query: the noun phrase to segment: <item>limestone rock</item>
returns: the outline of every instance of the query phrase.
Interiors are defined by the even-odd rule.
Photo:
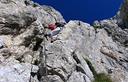
[[[31,82],[39,82],[38,78],[37,77],[38,65],[40,60],[39,55],[40,53],[39,48],[41,41],[42,43],[43,35],[40,34],[43,33],[44,26],[47,26],[47,24],[56,22],[56,20],[63,21],[65,21],[59,12],[54,9],[51,8],[52,12],[52,16],[45,8],[46,6],[44,7],[37,4],[36,4],[30,0],[0,0],[0,38],[4,40],[4,42],[6,45],[7,46],[1,49],[0,50],[0,82],[28,82],[30,79],[30,74],[31,76]],[[51,7],[46,7],[49,8]]]
[[[118,19],[117,18],[119,25],[121,25],[122,28],[128,28],[128,22],[127,24],[128,18],[128,0],[124,0],[119,12],[118,13],[118,17],[117,15]]]
[[[53,8],[45,5],[41,6],[38,4],[30,0],[0,0],[0,36],[4,41],[6,45],[4,48],[0,49],[0,82],[29,82],[27,81],[34,82],[73,82],[93,82],[95,76],[94,72],[87,61],[88,59],[92,65],[97,73],[105,73],[111,76],[113,82],[128,82],[128,31],[125,17],[127,13],[127,0],[122,7],[126,11],[120,11],[118,16],[110,19],[100,21],[96,21],[93,26],[90,25],[81,21],[73,20],[69,21],[64,27],[62,31],[57,35],[57,40],[52,43],[48,40],[44,39],[44,27],[47,27],[49,24],[57,22],[66,22],[63,18],[60,13]],[[46,61],[44,61],[44,51],[45,50],[46,54]],[[120,25],[119,19],[124,26]],[[44,44],[45,42],[45,48],[47,49],[44,49]]]
[[[85,58],[89,59],[95,68],[98,73],[102,73],[103,72],[109,74],[115,82],[127,82],[128,78],[127,76],[128,72],[126,71],[127,69],[127,48],[120,44],[120,41],[114,39],[115,36],[113,36],[106,31],[106,28],[110,29],[110,28],[114,29],[114,25],[116,30],[121,27],[115,27],[118,26],[114,21],[111,23],[112,19],[111,21],[107,20],[103,20],[105,21],[101,21],[100,24],[103,28],[99,29],[95,29],[91,26],[88,24],[84,23],[80,21],[71,21],[65,25],[65,27],[62,32],[58,35],[59,40],[58,40],[53,43],[49,44],[48,42],[47,47],[48,52],[46,53],[52,53],[48,55],[47,63],[50,68],[47,69],[51,69],[53,68],[57,71],[58,69],[61,75],[57,75],[65,79],[62,81],[66,81],[65,80],[70,82],[74,81],[78,82],[77,80],[73,80],[72,78],[77,77],[81,78],[81,82],[82,82],[81,74],[86,78],[85,81],[90,82],[93,80],[93,76],[90,69],[88,65],[84,59]],[[67,72],[67,74],[70,70],[69,75],[71,71],[71,74],[68,80],[66,75],[61,68],[62,65]],[[126,40],[128,38],[126,38],[122,40]],[[69,61],[71,63],[68,65]],[[116,74],[117,72],[118,69],[118,74]],[[122,31],[124,30],[122,29],[121,29]],[[122,38],[124,37],[119,37]],[[64,55],[64,60],[63,58]],[[75,73],[73,72],[76,71]]]

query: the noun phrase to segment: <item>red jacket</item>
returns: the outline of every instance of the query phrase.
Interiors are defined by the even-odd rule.
[[[55,24],[49,24],[48,27],[48,29],[53,30],[57,27]]]

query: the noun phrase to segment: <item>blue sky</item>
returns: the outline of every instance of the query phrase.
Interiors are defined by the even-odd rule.
[[[120,6],[123,1],[124,0],[32,0],[39,3],[40,4],[45,5],[49,5],[53,7],[57,10],[60,11],[63,16],[66,20],[68,22],[70,20],[80,20],[86,22],[91,23],[95,20],[101,20],[107,18],[109,18],[115,15],[118,10]]]

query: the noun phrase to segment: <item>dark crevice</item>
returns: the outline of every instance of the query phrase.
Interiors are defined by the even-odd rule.
[[[33,51],[37,51],[39,49],[41,42],[42,44],[42,39],[38,39],[40,38],[36,39],[36,44],[33,49]]]
[[[20,27],[18,23],[14,23],[10,24],[11,23],[5,23],[5,27],[9,27],[13,29],[20,29],[18,28],[16,27]]]
[[[3,49],[4,47],[5,46],[1,46],[0,49],[2,49],[4,50],[2,52],[1,50],[1,54],[4,58],[8,59],[6,58],[9,58],[12,54],[10,51],[6,50]]]
[[[37,79],[40,81],[43,76],[46,76],[46,72],[47,68],[42,66],[38,71],[37,74]]]
[[[20,57],[19,57],[15,59],[17,60],[21,63],[25,61],[23,61],[24,56],[23,55]]]
[[[84,81],[86,81],[86,77],[84,75],[83,77]]]
[[[7,34],[12,34],[13,36],[16,35],[20,34],[20,30],[22,29],[19,25],[18,23],[14,23],[10,24],[11,23],[5,23],[4,25],[0,30],[0,34],[9,35]]]
[[[67,62],[69,62],[67,58],[66,57],[62,57],[63,60]]]
[[[32,43],[32,39],[36,36],[30,36],[23,38],[25,39],[23,43],[24,46],[27,47]]]
[[[48,69],[48,74],[51,75],[56,75],[60,77],[64,82],[66,82],[66,80],[63,75],[53,69],[49,70]]]
[[[126,67],[123,62],[117,61],[117,63],[121,66],[127,71],[128,71],[127,65]]]
[[[31,4],[27,1],[24,1],[24,2],[26,6],[30,5]]]
[[[48,75],[56,75],[60,77],[64,82],[66,82],[66,80],[63,75],[59,73],[53,69],[49,70],[47,68],[48,72]],[[43,76],[47,76],[44,74],[47,74],[43,71],[45,73],[40,73],[38,70],[37,75],[37,77],[40,82],[41,80],[41,79]],[[43,69],[43,68],[42,67],[42,69]],[[46,69],[45,68],[45,70],[46,70]]]
[[[58,76],[65,82],[66,80],[63,75],[59,73],[55,70],[57,68],[53,68],[50,66],[47,66],[52,69],[50,70],[48,70],[48,74],[51,75],[57,75]],[[62,67],[60,69],[65,72],[67,73],[66,69]]]
[[[107,33],[109,37],[110,35],[111,37],[112,33],[109,29],[110,28],[104,27],[104,28]]]
[[[33,65],[39,65],[40,61],[36,59],[37,60],[35,60]]]
[[[72,54],[73,59],[78,63],[76,64],[80,64],[81,63],[76,54],[75,55],[75,51],[73,51]]]
[[[30,73],[33,78],[34,76],[38,74],[36,72],[32,72]]]
[[[64,67],[63,66],[60,68],[63,72],[68,73]]]
[[[42,68],[38,70],[37,75],[38,80],[41,81],[43,76],[44,78],[46,75],[45,69],[46,71],[47,69],[47,74],[50,75],[56,75],[60,77],[64,82],[66,82],[66,80],[64,76],[60,73],[57,71],[56,72],[56,68],[52,68],[51,66],[47,66],[51,69],[44,68],[46,67],[40,67]]]
[[[122,51],[118,51],[118,53],[123,54],[123,52]]]
[[[106,57],[107,60],[111,66],[115,67],[116,62],[114,61],[117,61],[107,56]]]
[[[73,72],[72,70],[68,76],[67,75],[67,79],[68,81],[71,76]]]
[[[37,78],[40,82],[42,76],[41,75],[38,70],[37,74]]]
[[[97,71],[96,73],[95,69],[92,64],[89,60],[84,58],[86,62],[93,74],[95,76],[97,75]]]
[[[128,47],[128,40],[127,40],[123,43],[125,47]]]
[[[78,72],[82,72],[80,73],[86,74],[84,70],[81,66],[77,65],[76,66],[76,71]]]
[[[113,70],[111,69],[109,69],[107,70],[109,74],[112,74],[113,72]]]
[[[11,30],[12,33],[11,34],[15,35],[19,35],[19,34],[24,32],[28,26],[29,27],[32,23],[31,21],[31,23],[27,22],[27,20],[31,20],[33,19],[27,19],[26,21],[27,23],[24,25],[22,25],[17,22],[8,22],[4,23],[4,27],[5,27]],[[19,18],[17,16],[13,15],[12,16],[12,17],[17,18]],[[35,20],[33,18],[34,22]]]
[[[128,63],[128,59],[122,59],[127,63]]]

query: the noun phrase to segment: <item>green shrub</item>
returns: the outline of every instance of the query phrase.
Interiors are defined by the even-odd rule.
[[[100,28],[99,29],[104,28],[101,26],[95,25],[93,27],[96,29]]]
[[[93,82],[112,82],[111,78],[109,77],[111,76],[109,76],[104,73],[100,73],[96,75]]]
[[[87,59],[85,59],[85,60],[88,65],[94,76],[97,75],[97,72],[96,72],[94,67],[93,67],[91,62]]]
[[[104,73],[100,73],[98,74],[95,70],[95,69],[92,64],[88,59],[85,59],[85,60],[87,63],[94,76],[94,81],[92,82],[112,82],[112,81],[109,75],[108,75]]]
[[[38,7],[38,4],[34,3],[33,6],[34,7]]]

